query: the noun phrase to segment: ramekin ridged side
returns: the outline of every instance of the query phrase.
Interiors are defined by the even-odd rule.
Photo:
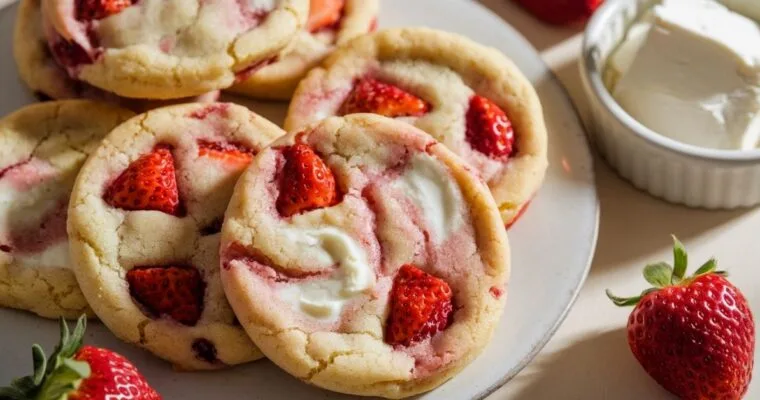
[[[586,28],[581,59],[581,77],[589,105],[589,111],[585,116],[588,131],[591,141],[606,160],[621,176],[638,188],[669,202],[708,209],[730,209],[760,204],[760,150],[742,152],[706,149],[684,144],[655,133],[636,121],[619,106],[606,88],[604,72],[607,58],[624,36],[628,27],[639,14],[657,2],[650,0],[618,0],[606,2],[596,13]]]

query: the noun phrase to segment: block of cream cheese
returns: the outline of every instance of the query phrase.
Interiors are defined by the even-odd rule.
[[[633,118],[654,131],[681,142],[707,148],[744,150],[756,148],[760,139],[760,26],[754,21],[712,0],[665,0],[654,8],[629,30],[628,36],[610,59],[609,68],[615,78],[612,83],[611,91],[618,102]]]

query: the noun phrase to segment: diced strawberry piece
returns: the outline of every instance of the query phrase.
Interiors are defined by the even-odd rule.
[[[328,27],[336,25],[342,17],[343,9],[345,5],[345,0],[310,0],[310,13],[306,25],[306,29],[310,32],[315,32]]]
[[[603,3],[603,0],[516,0],[519,4],[536,17],[545,22],[556,25],[563,25],[583,20],[591,16],[596,9]]]
[[[63,67],[74,67],[80,65],[90,64],[94,61],[89,54],[77,43],[68,41],[61,38],[54,42],[51,47],[51,51],[56,62]]]
[[[497,105],[485,97],[476,95],[471,98],[466,117],[466,136],[471,146],[478,151],[494,159],[506,161],[513,154],[515,137],[512,125],[504,111]]]
[[[108,188],[103,199],[111,206],[127,210],[153,210],[179,216],[181,210],[175,172],[174,159],[169,146],[159,145],[150,153],[142,156],[131,164]]]
[[[201,157],[208,157],[219,161],[226,165],[236,169],[245,168],[251,161],[254,155],[252,150],[239,143],[229,142],[215,142],[200,140],[198,142],[199,150],[198,155]]]
[[[390,84],[386,83],[370,78],[365,78],[358,81],[352,91],[342,105],[339,112],[341,115],[345,115],[355,113],[373,113],[392,118],[396,117],[411,116],[422,116],[430,110],[430,105],[418,97]]]
[[[277,201],[277,208],[281,215],[285,217],[320,208],[329,207],[339,202],[334,175],[330,169],[315,151],[306,144],[297,144],[282,150],[286,161],[282,173],[282,177],[280,181],[280,191]]]
[[[389,344],[394,345],[409,346],[424,340],[447,328],[452,323],[453,307],[452,301],[453,295],[448,284],[441,279],[427,273],[412,265],[404,265],[399,270],[394,280],[390,296],[390,311],[387,322],[385,340]]]
[[[118,13],[136,2],[132,0],[77,0],[77,9],[76,18],[81,21],[99,20]]]
[[[205,286],[198,269],[172,266],[166,267],[137,268],[129,271],[127,275],[131,296],[155,316],[167,316],[184,325],[192,326],[196,324],[202,312]]]

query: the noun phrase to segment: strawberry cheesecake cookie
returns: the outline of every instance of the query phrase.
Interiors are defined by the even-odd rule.
[[[258,155],[236,186],[223,226],[221,250],[221,274],[226,294],[243,327],[267,357],[294,376],[322,388],[350,394],[397,398],[409,396],[437,387],[471,362],[489,341],[503,311],[509,268],[509,245],[499,212],[485,184],[454,154],[420,130],[408,124],[368,113],[332,118],[282,138]]]
[[[98,101],[104,101],[128,108],[139,112],[158,107],[168,105],[173,102],[212,102],[218,99],[220,91],[213,91],[197,97],[176,99],[171,101],[143,100],[120,97],[112,93],[97,88],[86,83],[69,77],[64,68],[59,65],[52,54],[43,31],[43,23],[40,5],[40,0],[22,0],[19,6],[14,33],[13,43],[14,55],[19,73],[23,81],[34,93],[37,98],[41,100],[60,99],[58,100],[83,98]]]
[[[131,111],[87,101],[63,101],[28,106],[0,120],[0,306],[27,310],[48,318],[75,318],[84,313],[92,314],[77,284],[69,254],[69,245],[66,229],[67,207],[72,187],[79,169],[104,136],[115,127],[132,116]]]
[[[299,81],[328,54],[333,50],[334,46],[342,44],[355,37],[373,30],[376,26],[376,21],[380,0],[311,0],[309,16],[304,30],[293,41],[290,52],[272,64],[264,67],[254,73],[248,78],[239,77],[241,81],[232,87],[229,91],[252,97],[282,100],[287,100],[291,98]]]
[[[363,36],[350,41],[326,59],[322,67],[312,70],[300,84],[291,103],[285,125],[287,131],[295,130],[328,116],[358,113],[374,113],[408,122],[428,133],[464,159],[489,186],[505,223],[509,225],[515,221],[542,184],[547,166],[547,135],[540,101],[532,85],[513,63],[497,50],[483,46],[459,35],[425,28],[399,28]]]
[[[123,97],[157,99],[171,99],[198,95],[231,86],[239,73],[243,75],[269,62],[280,55],[304,26],[309,11],[309,0],[98,0],[41,0],[45,24],[43,28],[53,55],[66,70],[69,76]]]
[[[236,320],[224,294],[219,276],[219,239],[224,213],[238,177],[261,148],[283,133],[278,127],[243,107],[225,103],[172,106],[147,112],[120,125],[108,136],[82,169],[74,187],[69,207],[68,230],[72,238],[71,251],[78,280],[95,313],[121,339],[138,345],[171,362],[178,368],[186,370],[216,369],[253,360],[261,356]]]

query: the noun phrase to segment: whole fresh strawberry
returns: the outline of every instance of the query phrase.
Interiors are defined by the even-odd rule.
[[[175,215],[179,214],[181,210],[175,172],[174,159],[169,146],[159,145],[151,152],[142,156],[129,165],[126,170],[111,183],[104,196],[104,200],[111,206],[127,210],[153,210]]]
[[[628,298],[618,298],[607,292],[611,300],[618,306],[636,305],[629,318],[627,328],[629,345],[633,354],[646,371],[664,388],[685,400],[702,400],[707,399],[740,400],[746,392],[752,376],[754,358],[755,330],[753,317],[746,300],[742,293],[727,280],[724,272],[716,271],[716,262],[712,259],[700,267],[693,276],[685,277],[687,266],[687,255],[681,243],[674,237],[674,266],[664,263],[649,265],[644,269],[644,277],[655,287],[646,290],[639,296]]]
[[[602,4],[604,0],[514,0],[536,17],[545,22],[556,25],[563,25],[581,21],[591,16],[596,9]]]
[[[494,159],[506,160],[513,154],[515,137],[512,125],[505,112],[497,105],[485,97],[476,95],[471,98],[466,116],[466,137],[472,147],[478,151]]]
[[[51,356],[46,359],[42,348],[35,344],[32,349],[35,374],[14,380],[9,387],[0,388],[0,400],[99,400],[110,399],[133,400],[158,400],[162,398],[128,360],[122,356],[109,350],[90,346],[83,346],[83,337],[86,325],[86,320],[83,315],[78,321],[73,332],[70,332],[66,322],[61,318],[61,331],[60,342]]]
[[[357,81],[352,91],[342,105],[339,111],[341,115],[357,113],[373,113],[391,118],[410,116],[421,116],[430,110],[429,104],[415,95],[407,92],[396,86],[371,78],[364,78]]]
[[[408,346],[424,340],[445,329],[450,324],[453,309],[452,300],[453,294],[448,284],[441,279],[427,273],[412,265],[404,265],[399,270],[394,280],[390,296],[389,312],[386,329],[385,341],[392,345]]]
[[[280,192],[276,204],[279,213],[285,217],[320,208],[332,206],[338,202],[338,197],[334,175],[328,166],[310,146],[299,143],[284,149],[283,153],[285,160],[280,185]]]

